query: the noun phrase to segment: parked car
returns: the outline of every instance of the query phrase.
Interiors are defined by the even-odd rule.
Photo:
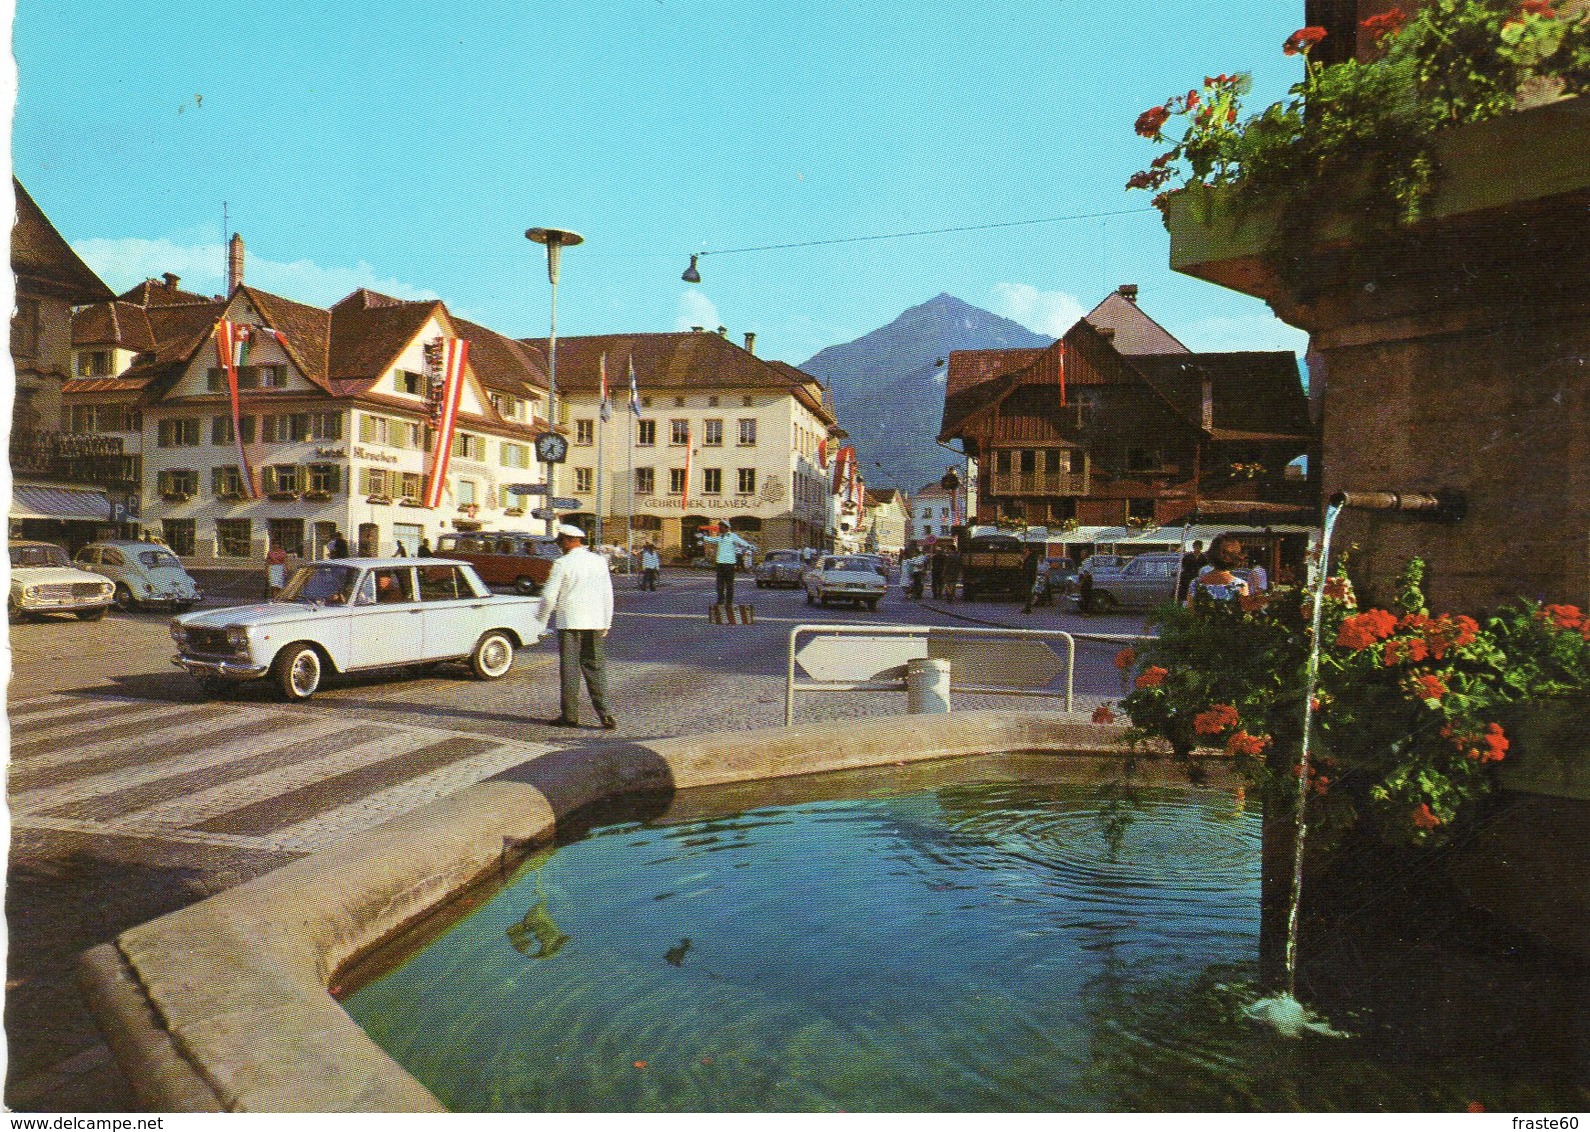
[[[768,588],[784,586],[791,588],[800,588],[804,569],[800,553],[794,550],[775,550],[767,553],[756,569],[755,577],[757,588]]]
[[[168,605],[182,613],[200,602],[202,595],[197,583],[169,548],[151,543],[132,540],[112,540],[88,544],[78,552],[75,561],[79,567],[109,577],[115,585],[114,605],[130,612],[144,605]]]
[[[9,541],[11,571],[7,613],[13,621],[37,614],[55,612],[73,612],[80,620],[91,621],[102,618],[114,599],[114,584],[106,577],[73,566],[64,548],[52,543],[26,540]]]
[[[884,555],[873,553],[858,553],[851,556],[865,560],[887,580],[892,568],[890,562]]]
[[[832,601],[851,601],[859,607],[864,604],[870,610],[875,610],[885,591],[887,583],[868,558],[853,556],[828,556],[817,559],[807,571],[804,580],[808,604],[828,605]]]
[[[1083,559],[1079,566],[1059,576],[1058,582],[1052,581],[1055,593],[1060,596],[1075,599],[1078,592],[1080,575],[1085,571],[1091,574],[1094,580],[1119,573],[1131,559],[1127,556],[1112,554],[1096,554]]]
[[[1146,553],[1133,558],[1118,571],[1094,576],[1090,611],[1105,612],[1118,608],[1148,608],[1174,600],[1181,555],[1177,553]]]
[[[438,556],[458,559],[470,563],[487,585],[509,587],[524,595],[537,595],[549,576],[552,564],[561,554],[554,538],[525,532],[499,531],[495,532],[462,532],[442,534],[437,542],[436,552]]]
[[[1027,588],[1026,571],[1026,546],[1022,540],[1009,534],[978,534],[971,538],[961,556],[961,583],[964,599],[970,602],[993,594],[1024,595]]]
[[[461,560],[398,558],[319,561],[299,567],[273,602],[182,615],[173,619],[170,632],[180,651],[172,662],[199,678],[208,692],[219,692],[231,683],[270,677],[286,700],[308,700],[328,674],[465,660],[479,679],[496,680],[510,672],[516,649],[534,642],[540,598],[492,594],[471,565]]]

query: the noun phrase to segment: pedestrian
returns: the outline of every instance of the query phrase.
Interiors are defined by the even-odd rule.
[[[407,557],[407,552],[402,542],[400,540],[396,542],[395,547],[394,556],[399,557]]]
[[[433,557],[429,541],[427,537],[422,537],[419,541],[417,552],[417,557]]]
[[[929,562],[932,595],[935,600],[941,600],[944,592],[944,579],[947,562],[947,557],[943,548],[936,545]]]
[[[1078,598],[1078,611],[1082,614],[1089,614],[1094,612],[1094,581],[1090,570],[1085,568],[1079,573],[1077,594]]]
[[[1209,562],[1204,552],[1204,543],[1200,540],[1196,540],[1192,543],[1191,550],[1184,554],[1181,560],[1176,596],[1176,601],[1180,603],[1184,602],[1192,582]]]
[[[951,603],[955,601],[962,570],[962,561],[957,543],[952,545],[946,555],[944,575],[945,589],[945,600]]]
[[[273,600],[284,586],[286,579],[286,565],[288,557],[279,542],[272,541],[266,556],[266,576],[267,600]]]
[[[349,556],[349,545],[339,528],[334,530],[333,536],[326,545],[325,557],[329,559],[341,559]]]
[[[579,727],[579,691],[582,672],[588,693],[603,730],[618,727],[608,707],[604,640],[612,624],[614,598],[610,571],[605,560],[585,546],[585,531],[571,524],[559,524],[555,537],[562,556],[555,560],[541,592],[542,604],[536,632],[544,634],[551,619],[556,615],[560,663],[560,716],[546,721],[547,726]]]
[[[1250,590],[1253,594],[1265,593],[1268,589],[1268,573],[1261,564],[1255,563],[1247,571],[1247,579]]]
[[[1247,582],[1233,572],[1245,562],[1239,536],[1228,533],[1216,537],[1211,543],[1208,554],[1209,562],[1199,574],[1189,592],[1187,603],[1191,607],[1200,593],[1216,600],[1227,600],[1234,597],[1246,596],[1250,592]]]
[[[649,540],[644,546],[641,555],[641,565],[642,571],[641,590],[655,592],[660,574],[661,558],[656,548]]]
[[[717,600],[718,605],[730,606],[734,605],[734,588],[737,565],[742,550],[748,550],[754,553],[756,549],[754,545],[741,538],[732,531],[728,520],[721,520],[716,524],[715,533],[707,533],[702,540],[715,545],[714,563],[716,568]]]
[[[1027,594],[1022,613],[1031,615],[1040,587],[1041,569],[1046,549],[1040,545],[1030,546],[1023,567],[1023,575]]]

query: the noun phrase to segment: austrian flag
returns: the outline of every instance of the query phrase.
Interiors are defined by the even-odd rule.
[[[223,319],[216,325],[215,338],[218,361],[226,373],[234,438],[237,448],[242,485],[248,498],[253,499],[258,497],[241,427],[240,399],[237,368],[241,364],[240,357],[246,357],[246,337],[239,332],[247,329],[227,319]]]
[[[440,505],[442,493],[445,485],[455,426],[464,384],[464,373],[468,350],[468,340],[444,338],[442,364],[443,383],[439,417],[435,425],[435,446],[432,456],[432,468],[424,499],[424,506],[433,509]]]

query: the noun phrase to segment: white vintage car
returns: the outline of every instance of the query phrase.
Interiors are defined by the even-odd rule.
[[[382,558],[378,559],[335,559],[306,564],[295,572],[274,602],[188,614],[173,618],[170,632],[180,651],[172,662],[199,678],[208,692],[219,692],[231,682],[271,677],[286,700],[308,700],[327,674],[465,660],[479,679],[496,680],[510,672],[516,649],[536,641],[540,598],[492,594],[469,563],[448,559]]]
[[[852,555],[826,557],[816,560],[803,577],[807,603],[826,606],[835,601],[850,601],[859,607],[864,604],[869,610],[875,610],[888,585],[885,577],[879,573],[875,562],[867,556]]]
[[[8,615],[13,622],[38,614],[62,612],[73,613],[81,620],[94,621],[101,619],[113,602],[114,584],[102,575],[73,567],[64,549],[56,544],[27,540],[9,541],[10,576]]]

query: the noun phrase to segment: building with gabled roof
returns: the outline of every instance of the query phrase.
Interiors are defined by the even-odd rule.
[[[78,373],[62,389],[75,429],[117,441],[142,462],[136,511],[145,530],[158,534],[192,566],[222,566],[260,559],[273,541],[298,558],[317,556],[339,530],[361,554],[384,553],[451,530],[522,526],[522,497],[508,488],[540,480],[533,457],[534,438],[545,429],[546,376],[533,352],[511,339],[452,315],[440,300],[404,301],[360,289],[327,310],[272,294],[242,281],[242,242],[234,236],[232,282],[226,298],[206,299],[179,291],[174,275],[79,311],[73,327]],[[432,377],[425,346],[440,338],[462,338],[470,343],[452,441],[446,453],[437,450]],[[224,322],[248,340],[237,361],[236,426],[232,390],[216,344]],[[439,506],[424,506],[425,482],[445,463],[445,482]]]
[[[572,520],[593,529],[600,514],[603,541],[619,544],[649,539],[671,553],[694,557],[700,550],[699,530],[712,520],[727,518],[738,533],[763,549],[831,546],[834,539],[832,497],[822,453],[843,436],[819,380],[788,364],[756,356],[752,335],[743,348],[722,334],[698,329],[684,332],[596,335],[557,339],[558,421],[569,429],[573,443],[557,489],[582,503]],[[610,422],[601,422],[599,388],[604,355],[612,415]],[[635,368],[640,415],[629,413],[628,366]],[[547,339],[528,339],[525,344],[544,358]]]
[[[940,441],[959,439],[981,470],[976,521],[1054,526],[1168,525],[1202,512],[1309,522],[1317,513],[1317,492],[1287,471],[1293,461],[1314,451],[1317,441],[1294,354],[1283,352],[1193,353],[1138,308],[1135,287],[1121,287],[1045,350],[952,352]]]

